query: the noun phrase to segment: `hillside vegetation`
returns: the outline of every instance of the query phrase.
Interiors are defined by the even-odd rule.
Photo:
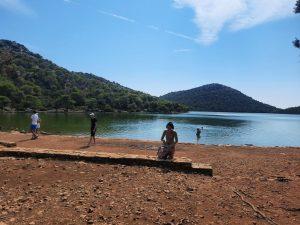
[[[292,107],[285,109],[279,111],[279,113],[290,114],[300,114],[300,106],[296,107]]]
[[[232,112],[240,112],[263,113],[267,113],[278,112],[280,109],[260,102],[244,94],[239,91],[229,87],[219,84],[210,84],[194,88],[189,90],[174,92],[161,96],[162,99],[168,100],[179,103],[189,106],[191,110],[204,111]]]
[[[15,42],[4,40],[0,40],[0,108],[8,110],[24,110],[28,108],[42,110],[52,109],[77,110],[98,110],[110,112],[115,111],[124,111],[137,112],[141,111],[170,113],[171,112],[182,112],[187,111],[187,107],[179,104],[160,99],[156,97],[124,87],[118,84],[92,74],[73,72],[58,66],[38,54],[32,53],[24,46]]]

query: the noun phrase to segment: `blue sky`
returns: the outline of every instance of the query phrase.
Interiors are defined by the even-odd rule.
[[[59,65],[74,71],[90,72],[128,87],[159,96],[168,92],[187,89],[210,83],[220,83],[233,87],[258,100],[280,107],[300,106],[300,51],[294,48],[291,43],[295,37],[300,37],[300,17],[291,13],[295,2],[291,0],[105,0],[0,0],[0,38],[17,41]]]

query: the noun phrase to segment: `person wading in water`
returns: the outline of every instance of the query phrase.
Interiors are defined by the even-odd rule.
[[[174,126],[172,122],[169,122],[166,126],[167,129],[165,130],[164,131],[162,135],[161,140],[163,142],[165,150],[164,150],[162,155],[161,158],[164,159],[173,159],[174,157],[175,150],[175,146],[178,142],[178,137],[176,131],[174,131]]]
[[[197,128],[196,133],[197,141],[197,145],[199,143],[201,136],[201,132],[200,128]]]
[[[95,138],[96,131],[97,127],[97,120],[94,113],[90,113],[91,125],[90,136],[91,134],[90,139],[88,145],[89,146],[91,145],[92,139],[94,144],[96,143]]]

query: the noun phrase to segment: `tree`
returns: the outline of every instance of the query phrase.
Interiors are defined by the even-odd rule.
[[[4,96],[8,97],[11,101],[11,105],[12,107],[16,107],[24,100],[24,96],[23,92],[18,89],[14,84],[9,81],[4,80],[1,80],[0,85],[0,96]]]
[[[297,0],[294,10],[295,13],[300,13],[300,0]]]
[[[296,38],[293,42],[293,43],[296,48],[300,48],[300,40]]]
[[[25,98],[23,102],[23,108],[38,109],[42,108],[42,104],[40,99],[35,96],[30,95],[26,95],[28,96],[25,96]]]
[[[3,111],[4,107],[8,106],[11,102],[9,98],[5,96],[0,96],[0,107]]]
[[[55,105],[56,109],[61,108],[63,108],[67,110],[68,112],[68,110],[73,108],[75,103],[75,101],[71,99],[71,97],[67,95],[64,95],[59,98],[58,99],[55,103]]]
[[[75,106],[84,106],[85,104],[85,99],[82,93],[81,93],[77,91],[75,93],[74,91],[71,95],[71,97],[75,102]]]
[[[0,86],[0,95],[5,96],[9,98],[12,98],[17,90],[16,86],[12,83],[8,81],[1,81]]]
[[[91,98],[86,101],[86,105],[89,111],[90,110],[96,110],[97,108],[97,99],[93,98]]]
[[[40,96],[39,95],[41,94],[41,90],[38,86],[34,85],[30,85],[26,84],[27,85],[24,85],[20,88],[22,92],[26,95]]]
[[[136,112],[138,108],[136,104],[134,103],[132,103],[128,105],[128,108],[130,112]]]
[[[113,111],[112,107],[108,104],[106,104],[104,108],[104,111],[107,112],[113,112]]]
[[[297,0],[294,10],[294,12],[297,13],[295,14],[300,13],[300,0]],[[293,40],[293,43],[296,48],[300,48],[300,43],[299,39],[296,38],[294,42]]]

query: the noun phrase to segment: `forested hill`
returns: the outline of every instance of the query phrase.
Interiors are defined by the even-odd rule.
[[[8,110],[14,109],[19,110],[24,110],[29,108],[41,110],[54,109],[92,110],[113,111],[129,111],[134,112],[138,111],[159,112],[180,112],[187,111],[187,107],[181,105],[177,103],[171,103],[153,96],[124,87],[118,84],[92,74],[73,72],[58,66],[38,54],[32,53],[24,46],[15,42],[6,40],[0,40],[0,108]]]
[[[250,113],[259,112],[264,113],[279,112],[277,108],[260,102],[244,94],[239,91],[223,85],[219,84],[210,84],[202,86],[192,89],[183,91],[173,92],[160,97],[163,99],[168,100],[175,102],[184,104],[188,106],[193,110],[204,111],[232,112],[252,112]]]
[[[280,113],[287,114],[300,114],[300,106],[296,107],[292,107],[285,109],[281,110]]]

